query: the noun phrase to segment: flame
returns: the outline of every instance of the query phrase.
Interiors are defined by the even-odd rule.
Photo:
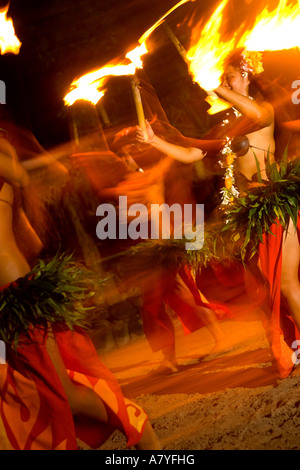
[[[255,25],[251,31],[246,31],[241,38],[240,32],[243,25],[236,31],[231,39],[225,42],[221,38],[221,30],[224,20],[224,10],[230,0],[222,0],[202,29],[202,24],[198,24],[193,28],[191,38],[191,46],[186,55],[190,72],[194,80],[209,94],[208,101],[214,107],[208,113],[213,114],[229,107],[228,103],[222,102],[211,95],[210,91],[216,88],[220,82],[220,77],[223,71],[223,61],[234,48],[244,47],[252,51],[279,50],[300,47],[300,41],[297,36],[300,28],[300,0],[297,0],[298,4],[288,5],[289,0],[280,0],[277,8],[270,12],[267,6],[258,16]],[[173,7],[142,35],[138,41],[140,45],[125,55],[132,62],[128,65],[107,66],[85,75],[71,84],[71,89],[64,99],[68,105],[79,99],[87,99],[95,104],[105,93],[100,89],[103,85],[103,78],[113,75],[134,75],[137,68],[142,68],[143,64],[141,58],[147,52],[146,41],[151,34],[165,19],[168,15],[183,4],[193,0],[182,0]]]
[[[142,42],[142,44],[129,52],[126,54],[126,58],[128,58],[134,65],[135,63],[136,68],[141,68],[143,67],[143,63],[142,62],[141,57],[147,53],[148,53],[146,42]]]
[[[220,77],[223,71],[223,62],[227,55],[233,48],[236,42],[236,32],[230,41],[224,42],[221,39],[221,29],[223,22],[223,12],[229,0],[222,0],[202,29],[197,25],[192,29],[191,41],[192,45],[186,55],[190,72],[194,81],[198,83],[203,89],[208,91],[209,95],[207,100],[211,106],[208,114],[214,114],[230,107],[229,103],[217,98],[217,96],[210,93],[210,91],[218,87],[220,83]]]
[[[146,40],[159,25],[162,24],[166,17],[170,15],[173,11],[182,5],[190,1],[196,1],[194,0],[182,0],[164,14],[161,18],[144,33],[138,41],[141,44],[145,42]]]
[[[250,51],[282,50],[296,47],[300,48],[300,41],[298,32],[300,29],[300,0],[297,0],[297,4],[288,4],[290,0],[280,0],[278,6],[271,11],[266,7],[257,17],[254,27],[240,35],[243,25],[234,34],[231,40],[227,41],[222,41],[221,36],[221,30],[224,20],[224,9],[227,5],[229,0],[222,0],[203,28],[198,23],[192,30],[191,46],[187,54],[187,58],[189,62],[189,68],[194,80],[205,90],[209,93],[219,85],[222,72],[224,59],[234,48],[243,47]],[[221,103],[212,96],[208,96],[207,100],[213,107],[209,110],[209,114],[213,114],[229,106]]]
[[[150,28],[144,33],[138,41],[139,45],[134,49],[128,52],[125,57],[130,60],[130,64],[126,65],[119,64],[115,66],[109,65],[105,67],[98,69],[83,76],[78,79],[73,81],[70,87],[70,91],[64,98],[65,104],[69,106],[78,100],[86,100],[96,104],[105,93],[101,89],[103,85],[103,77],[126,75],[135,75],[136,69],[144,67],[141,58],[141,57],[148,52],[146,44],[146,40],[151,34],[164,20],[168,15],[180,6],[190,1],[196,1],[194,0],[181,0],[165,14]]]
[[[103,86],[108,76],[135,75],[136,67],[135,63],[125,64],[109,65],[88,73],[77,79],[72,82],[70,91],[64,98],[65,104],[69,106],[78,100],[85,100],[96,104],[99,100],[104,95]]]
[[[239,47],[243,46],[252,51],[263,51],[267,50],[271,51],[288,49],[296,47],[300,48],[300,39],[299,35],[300,27],[300,0],[298,0],[297,5],[287,5],[288,0],[280,0],[277,8],[270,12],[267,6],[261,13],[260,13],[252,30],[245,33],[239,43]]]
[[[202,30],[197,25],[192,31],[191,41],[192,45],[187,52],[187,58],[189,62],[189,68],[194,80],[205,90],[211,90],[217,87],[220,83],[220,77],[222,73],[222,65],[225,58],[235,45],[235,34],[229,42],[222,42],[220,30],[223,22],[223,11],[229,0],[222,0]],[[201,31],[199,38],[199,30]]]
[[[79,100],[83,100],[89,101],[95,105],[101,99],[104,94],[104,91],[101,91],[102,85],[102,80],[98,80],[92,84],[82,85],[78,87],[74,87],[64,98],[65,104],[71,106],[75,102]]]
[[[222,73],[222,64],[227,55],[234,49],[240,47],[244,47],[251,51],[279,50],[288,49],[295,47],[300,47],[300,41],[298,32],[300,29],[300,0],[297,0],[297,4],[288,4],[289,0],[280,0],[277,8],[271,11],[266,7],[258,16],[254,26],[251,31],[246,31],[242,36],[238,33],[242,30],[243,25],[234,34],[231,40],[223,42],[221,38],[221,27],[224,21],[224,16],[223,12],[228,3],[228,0],[222,0],[208,21],[203,28],[198,24],[193,28],[191,41],[192,45],[187,54],[187,59],[190,61],[189,68],[194,80],[205,90],[211,90],[215,88],[219,85],[219,79]]]
[[[10,52],[18,55],[21,45],[21,43],[15,34],[15,32],[12,19],[7,19],[7,15],[9,3],[4,9],[0,10],[0,53],[3,54]]]

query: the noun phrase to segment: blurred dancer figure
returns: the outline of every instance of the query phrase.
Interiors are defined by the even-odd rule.
[[[0,403],[0,448],[12,450],[56,450],[77,450],[77,438],[96,448],[100,446],[115,429],[120,429],[127,437],[128,446],[135,446],[139,449],[159,449],[160,447],[144,410],[125,398],[113,376],[100,361],[90,339],[79,326],[85,323],[80,308],[68,303],[72,293],[71,284],[64,285],[58,264],[51,260],[48,264],[40,263],[38,269],[31,269],[27,260],[18,245],[17,238],[28,235],[36,254],[41,248],[41,243],[27,220],[23,217],[23,232],[14,234],[15,222],[18,212],[16,193],[28,185],[29,179],[28,173],[18,161],[15,150],[7,140],[0,138],[0,258],[1,265],[0,284],[1,317],[0,337],[6,344],[6,365],[1,366]],[[67,318],[63,314],[69,312],[71,317]]]
[[[141,313],[145,335],[153,352],[162,351],[163,359],[158,371],[167,371],[178,372],[178,366],[176,356],[175,333],[173,322],[168,307],[177,315],[183,324],[185,333],[189,333],[206,326],[213,337],[215,344],[211,352],[211,356],[232,350],[230,339],[226,337],[220,325],[219,321],[226,316],[230,316],[229,309],[222,305],[209,301],[199,292],[189,266],[179,266],[170,253],[164,261],[153,255],[150,266],[146,257],[143,264],[143,253],[137,252],[128,269],[127,276],[130,277],[129,271],[139,264],[138,257],[141,265],[134,270],[138,273],[131,280],[131,284],[135,282],[142,287],[143,304]],[[170,206],[175,203],[180,204],[183,209],[184,204],[191,204],[195,207],[195,201],[191,199],[190,187],[180,187],[180,176],[186,171],[182,168],[174,169],[172,159],[164,159],[158,164],[142,173],[133,173],[113,190],[116,195],[126,195],[128,200],[128,206],[137,203],[146,205],[150,212],[151,204],[162,204],[166,203]]]

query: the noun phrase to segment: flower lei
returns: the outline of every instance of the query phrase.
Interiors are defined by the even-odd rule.
[[[221,194],[222,198],[221,205],[227,205],[233,202],[235,197],[236,199],[240,194],[235,186],[234,167],[234,161],[236,158],[236,154],[232,151],[231,146],[231,139],[226,136],[226,143],[221,152],[225,156],[225,160],[218,161],[223,169],[225,164],[225,168],[224,181],[225,181],[224,185],[221,189]]]
[[[224,180],[225,182],[224,187],[221,188],[221,194],[222,196],[221,205],[227,205],[233,202],[235,198],[239,198],[239,192],[235,186],[234,167],[234,162],[237,156],[235,152],[232,151],[231,146],[231,140],[229,137],[225,137],[225,144],[222,150],[221,149],[221,154],[225,156],[225,162],[223,159],[219,161],[221,168],[225,168]],[[237,118],[243,115],[237,109],[233,107],[232,110]],[[222,127],[228,124],[229,121],[226,117],[221,124]],[[253,100],[253,97],[249,96],[249,99]],[[229,114],[227,112],[227,117]]]
[[[235,198],[239,198],[239,192],[235,186],[234,167],[234,162],[237,155],[232,151],[231,146],[231,140],[229,137],[225,137],[225,144],[220,153],[226,158],[219,161],[221,168],[225,168],[224,181],[224,185],[221,189],[221,195],[222,199],[221,201],[221,205],[227,205],[233,202]],[[232,109],[236,117],[240,117],[242,115],[237,109],[233,107]],[[222,127],[228,124],[229,121],[226,117],[221,124]],[[229,116],[229,113],[226,114]]]
[[[231,149],[231,139],[228,137],[225,138],[225,144],[221,152],[225,157],[225,161],[222,159],[219,163],[223,169],[225,166],[224,187],[221,188],[221,192],[222,198],[221,205],[227,205],[233,202],[235,198],[239,198],[239,192],[235,186],[234,169],[234,162],[237,156]],[[244,48],[242,55],[242,60],[240,64],[240,69],[248,73],[259,74],[263,72],[264,70],[262,62],[262,55],[260,52],[252,51],[248,51]],[[238,110],[233,107],[233,110],[236,117],[240,117],[242,114]],[[226,117],[220,126],[225,126],[230,122]],[[250,95],[249,99],[254,100]]]

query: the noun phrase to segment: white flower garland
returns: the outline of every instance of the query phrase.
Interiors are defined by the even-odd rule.
[[[221,194],[222,198],[221,205],[227,205],[233,202],[233,200],[239,196],[239,192],[235,186],[234,167],[234,161],[237,155],[232,151],[231,146],[231,139],[226,136],[226,143],[221,152],[225,156],[225,161],[220,159],[219,164],[221,165],[221,169],[225,167],[225,172],[224,177],[225,185],[221,189]]]
[[[224,177],[225,185],[221,189],[221,195],[222,199],[221,201],[221,205],[228,205],[234,201],[234,199],[239,197],[239,192],[235,186],[234,167],[234,162],[237,156],[231,149],[231,140],[229,137],[225,137],[226,142],[221,152],[225,156],[225,161],[220,159],[219,163],[221,168],[225,168],[225,172]],[[221,125],[222,127],[230,123],[228,118],[229,114],[227,112],[227,117],[222,121]],[[237,118],[243,115],[237,109],[233,107],[232,109],[234,113]],[[252,96],[248,96],[249,99],[253,100]]]

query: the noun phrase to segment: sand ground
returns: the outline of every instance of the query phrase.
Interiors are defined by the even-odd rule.
[[[156,374],[155,369],[160,365],[161,353],[152,353],[145,338],[141,337],[123,346],[102,354],[101,358],[115,375],[121,386],[125,396],[134,400],[146,410],[164,450],[300,450],[300,377],[280,379],[257,311],[253,311],[250,317],[245,318],[241,316],[236,320],[228,320],[221,323],[223,330],[231,340],[234,347],[232,351],[213,358],[208,355],[214,345],[213,338],[205,327],[185,337],[180,323],[176,320],[177,357],[180,370],[176,373]],[[106,450],[126,450],[126,442],[122,434],[116,431],[101,449]]]

